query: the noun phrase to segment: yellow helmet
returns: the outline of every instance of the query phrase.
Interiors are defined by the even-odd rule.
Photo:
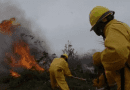
[[[111,14],[115,15],[114,14],[114,11],[110,11],[108,8],[101,6],[97,6],[93,8],[90,13],[89,16],[90,23],[93,28],[99,20],[101,20],[107,16]],[[104,16],[104,14],[105,14],[105,15]]]
[[[93,64],[97,66],[98,66],[102,65],[101,60],[101,52],[97,52],[93,54]]]
[[[65,54],[62,55],[65,56],[68,60],[68,56],[65,52]]]

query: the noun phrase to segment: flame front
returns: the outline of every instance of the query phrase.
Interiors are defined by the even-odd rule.
[[[44,71],[44,69],[38,65],[34,57],[34,55],[33,57],[30,53],[29,45],[23,41],[22,40],[18,40],[14,42],[13,43],[13,52],[11,53],[6,53],[6,55],[8,58],[8,63],[12,68],[21,67],[28,69],[40,71]],[[0,33],[9,35],[13,35],[12,34],[17,27],[21,25],[18,23],[17,24],[15,18],[10,18],[12,19],[2,21],[2,23],[0,23]],[[20,75],[17,73],[13,71],[13,69],[10,70],[11,75],[15,77],[19,77]],[[21,58],[16,58],[17,56],[17,55]]]
[[[13,67],[17,67],[18,66],[33,70],[44,71],[44,69],[39,66],[35,60],[34,56],[31,56],[30,54],[30,50],[28,44],[23,41],[18,41],[20,42],[14,42],[14,53],[18,53],[16,54],[20,55],[20,59],[18,63],[15,58],[11,57],[12,62],[11,65]]]
[[[34,56],[31,56],[30,54],[30,50],[28,44],[21,40],[17,42],[14,42],[13,46],[14,50],[15,51],[11,54],[12,53],[6,53],[6,54],[10,59],[9,60],[11,61],[8,61],[10,66],[13,68],[20,67],[26,68],[27,69],[40,71],[44,71],[44,69],[43,68],[39,66],[35,60]],[[12,70],[10,70],[11,75],[15,77],[19,77],[20,75]],[[17,60],[16,58],[16,54],[20,56],[21,57]]]

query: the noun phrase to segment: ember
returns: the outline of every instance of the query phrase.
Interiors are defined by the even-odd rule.
[[[10,70],[11,76],[15,77],[17,77],[15,78],[20,77],[20,75],[12,70]]]

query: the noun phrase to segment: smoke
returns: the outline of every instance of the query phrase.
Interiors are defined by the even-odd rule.
[[[17,22],[19,22],[21,25],[21,27],[16,29],[16,32],[11,35],[13,36],[4,35],[0,33],[0,71],[3,71],[0,73],[9,72],[9,67],[5,62],[4,64],[5,55],[7,52],[11,52],[13,51],[12,48],[12,42],[17,41],[15,40],[20,39],[24,41],[29,44],[29,46],[31,50],[30,54],[35,55],[35,58],[38,58],[43,51],[49,52],[49,47],[46,40],[46,37],[43,37],[44,35],[42,34],[42,39],[39,34],[40,33],[37,33],[33,30],[38,30],[39,32],[43,30],[37,27],[39,26],[31,19],[28,19],[26,16],[24,11],[17,6],[20,5],[15,3],[15,4],[10,1],[7,0],[6,2],[1,0],[0,1],[0,22],[4,21],[2,20],[7,20],[13,17],[15,17]],[[35,26],[35,27],[32,26],[36,25]]]

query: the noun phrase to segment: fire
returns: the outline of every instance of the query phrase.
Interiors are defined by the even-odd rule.
[[[38,65],[34,57],[34,55],[33,57],[30,53],[29,45],[23,41],[22,40],[18,40],[14,42],[13,43],[13,52],[11,53],[6,53],[6,55],[8,59],[5,59],[12,68],[21,67],[28,69],[40,71],[44,71],[44,69]],[[20,25],[18,22],[17,24],[15,18],[10,18],[12,19],[2,21],[2,23],[0,23],[0,32],[4,34],[11,35],[12,35],[12,34],[14,31],[16,27],[20,26]],[[16,72],[15,72],[12,70],[14,69],[10,70],[11,75],[15,77],[19,77],[20,75]],[[19,56],[19,58],[16,57]]]
[[[19,77],[21,76],[17,73],[11,70],[10,71],[11,75],[14,77]]]
[[[13,62],[14,67],[16,65],[22,66],[20,67],[25,67],[25,68],[33,70],[44,71],[44,69],[39,66],[36,61],[33,55],[32,57],[30,54],[30,50],[28,44],[23,41],[18,41],[20,42],[15,42],[14,45],[14,53],[16,53],[20,55],[21,57],[18,64],[14,64]],[[16,62],[14,58],[11,58],[13,59],[11,60]]]
[[[8,20],[3,20],[1,24],[0,22],[0,32],[3,34],[12,35],[12,33],[13,33],[15,28],[21,25],[18,23],[17,24],[15,18],[11,18]]]
[[[12,54],[10,53],[6,53],[6,57],[7,55],[9,59],[8,62],[9,64],[12,68],[21,67],[32,70],[43,71],[45,70],[43,68],[39,66],[35,60],[34,56],[31,56],[30,54],[30,50],[28,44],[21,40],[18,41],[13,43],[13,53]],[[20,75],[12,70],[10,70],[11,75],[15,77],[19,77]],[[16,59],[16,55],[19,55],[20,56],[19,60]]]

